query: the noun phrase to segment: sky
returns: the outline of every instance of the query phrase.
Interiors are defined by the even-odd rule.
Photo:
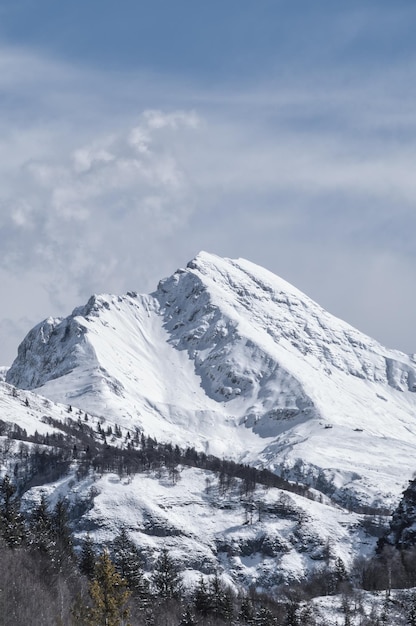
[[[282,276],[333,313],[389,347],[415,354],[416,264],[416,4],[408,0],[365,0],[336,3],[331,0],[230,0],[205,3],[188,0],[87,0],[59,3],[54,0],[0,0],[0,364],[10,365],[26,332],[47,316],[65,316],[95,293],[152,292],[160,279],[185,266],[201,249],[231,258],[244,257]]]

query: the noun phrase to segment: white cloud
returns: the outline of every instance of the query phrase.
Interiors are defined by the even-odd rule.
[[[289,80],[277,86],[241,86],[233,91],[212,89],[210,93],[167,81],[128,76],[107,76],[84,71],[23,52],[7,50],[1,55],[0,91],[15,95],[15,107],[0,104],[2,141],[0,148],[0,271],[21,288],[9,293],[15,304],[0,316],[18,319],[66,313],[96,291],[151,290],[158,280],[204,248],[229,256],[245,256],[286,277],[348,319],[350,295],[330,285],[337,280],[332,267],[338,267],[343,280],[351,282],[347,267],[353,268],[358,294],[369,293],[381,312],[376,328],[383,328],[382,284],[373,278],[383,265],[374,261],[384,254],[392,258],[389,267],[402,269],[393,290],[395,300],[416,304],[407,287],[415,273],[416,252],[408,236],[416,230],[416,185],[413,171],[416,158],[416,117],[412,84],[406,86],[390,68],[388,78],[398,93],[383,94],[384,79],[363,77],[348,88],[331,75],[325,85],[306,76],[296,84]],[[412,350],[413,332],[410,322],[391,330],[391,318],[385,313],[385,342]],[[353,318],[371,332],[371,311],[359,295]],[[36,310],[26,297],[29,278],[38,300]]]
[[[183,126],[187,126],[191,128],[197,128],[200,124],[200,120],[197,114],[193,111],[186,112],[182,111],[176,111],[172,113],[167,113],[156,110],[149,110],[144,112],[143,117],[149,129],[160,129],[168,127],[174,129]]]
[[[105,288],[105,282],[117,284],[116,275],[139,261],[156,262],[152,255],[152,240],[173,235],[186,221],[192,209],[188,191],[189,183],[180,162],[174,153],[175,144],[184,140],[183,135],[195,131],[197,118],[195,113],[174,112],[167,115],[157,111],[144,111],[134,129],[96,138],[94,142],[77,149],[70,155],[60,153],[46,161],[35,161],[22,165],[18,177],[20,189],[1,198],[3,209],[3,229],[9,231],[14,228],[12,240],[2,242],[6,253],[4,259],[10,269],[21,270],[27,267],[38,267],[40,272],[48,269],[50,281],[75,282],[97,274],[97,266],[101,266],[98,284],[101,289]],[[87,288],[84,283],[79,287],[82,293],[94,286],[94,280],[89,279]],[[146,137],[146,150],[131,137]],[[27,233],[29,224],[34,232]],[[55,267],[49,266],[53,258]]]

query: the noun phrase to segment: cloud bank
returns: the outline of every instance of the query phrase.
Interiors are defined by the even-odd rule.
[[[51,272],[50,283],[56,282],[65,293],[70,283],[79,284],[82,292],[110,284],[113,276],[122,275],[139,260],[153,263],[157,261],[149,245],[154,236],[161,242],[182,226],[191,211],[187,178],[174,152],[175,142],[198,129],[199,120],[195,113],[178,111],[167,114],[153,110],[142,113],[137,125],[123,133],[116,133],[98,138],[92,143],[80,147],[69,154],[57,155],[56,161],[28,159],[17,171],[10,195],[1,197],[3,210],[0,219],[1,242],[3,251],[2,266],[10,271],[22,272],[31,268]]]
[[[46,315],[64,315],[94,292],[150,291],[160,278],[173,272],[203,248],[228,257],[243,256],[285,277],[336,314],[388,344],[409,351],[416,350],[410,312],[416,303],[410,286],[415,278],[416,186],[413,170],[416,154],[416,114],[413,109],[414,87],[403,81],[399,72],[388,69],[388,83],[395,88],[385,93],[386,76],[358,77],[350,87],[336,76],[289,78],[279,84],[244,85],[209,90],[149,75],[103,73],[83,70],[20,50],[3,49],[0,77],[2,143],[0,147],[0,272],[4,297],[0,316],[1,362],[9,363],[24,332]]]

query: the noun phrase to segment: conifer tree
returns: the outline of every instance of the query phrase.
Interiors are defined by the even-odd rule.
[[[140,553],[137,547],[128,534],[125,528],[121,529],[120,534],[116,536],[111,545],[112,558],[117,572],[127,581],[130,590],[133,594],[138,596],[142,599],[148,597],[149,587],[144,575],[142,567],[142,561]]]
[[[51,517],[48,511],[47,502],[45,496],[42,494],[40,503],[35,508],[31,516],[29,532],[29,544],[31,548],[44,554],[49,556],[53,553],[55,543],[52,534],[52,524]]]
[[[55,544],[55,552],[60,564],[65,561],[72,560],[74,556],[72,534],[69,527],[68,510],[66,502],[62,499],[58,499],[51,516],[51,529]]]
[[[252,601],[246,597],[242,599],[239,615],[239,619],[245,624],[250,625],[254,623],[254,610]]]
[[[15,486],[12,483],[9,476],[6,474],[0,484],[0,493],[2,501],[2,510],[6,510],[11,501],[12,498],[16,490]]]
[[[95,571],[96,555],[93,542],[89,534],[85,538],[82,543],[81,550],[79,565],[79,568],[82,574],[84,574],[88,579],[92,580],[94,577]]]
[[[407,623],[411,626],[416,626],[416,594],[413,594],[410,599],[410,605],[408,609],[407,618]]]
[[[211,607],[212,614],[216,617],[220,617],[226,621],[230,621],[232,617],[233,606],[232,597],[230,591],[225,587],[218,574],[216,574],[211,581],[209,591],[210,591]]]
[[[185,611],[179,624],[179,626],[197,626],[197,624],[189,606],[187,606]]]
[[[300,626],[300,624],[298,618],[298,604],[295,602],[290,602],[287,608],[287,614],[285,624],[285,626]]]
[[[178,567],[169,554],[166,548],[163,548],[156,562],[152,578],[152,581],[157,594],[164,599],[180,597],[182,589],[182,582]]]
[[[277,622],[274,617],[270,610],[264,607],[262,607],[257,614],[254,621],[255,626],[276,626]]]
[[[89,626],[124,626],[127,622],[129,611],[127,605],[130,594],[128,590],[126,581],[117,573],[109,555],[108,550],[104,550],[96,563],[94,580],[90,583],[89,592],[92,602],[92,606],[89,613]]]
[[[344,563],[340,557],[337,557],[335,561],[335,574],[337,586],[337,590],[339,589],[340,585],[348,580],[348,576],[346,568]]]
[[[16,501],[12,501],[10,504],[6,513],[0,520],[0,532],[7,545],[11,548],[16,548],[22,544],[25,541],[26,533],[23,517],[19,509],[19,505]]]
[[[299,624],[302,626],[315,626],[316,622],[314,616],[314,612],[312,607],[309,603],[302,606],[299,612]]]
[[[211,609],[211,598],[204,579],[202,575],[201,575],[197,586],[194,593],[194,605],[195,611],[203,616],[207,616]]]
[[[20,504],[14,497],[16,489],[7,474],[0,483],[0,534],[10,548],[14,548],[21,545],[25,537],[25,531],[23,517],[20,513]]]

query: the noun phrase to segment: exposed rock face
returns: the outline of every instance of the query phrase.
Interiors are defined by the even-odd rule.
[[[400,548],[408,548],[416,545],[416,479],[409,481],[409,485],[404,492],[399,504],[393,513],[390,525],[391,531],[389,538],[390,541]]]
[[[161,283],[152,295],[95,296],[65,319],[47,319],[32,330],[20,345],[18,356],[7,374],[7,381],[24,389],[34,389],[53,400],[71,404],[106,417],[125,427],[138,427],[154,437],[181,445],[193,445],[208,452],[266,466],[295,479],[323,485],[343,501],[352,498],[376,505],[396,501],[404,478],[411,476],[415,468],[416,429],[413,416],[416,410],[416,358],[386,348],[322,309],[319,305],[277,276],[245,260],[230,260],[203,253]]]

